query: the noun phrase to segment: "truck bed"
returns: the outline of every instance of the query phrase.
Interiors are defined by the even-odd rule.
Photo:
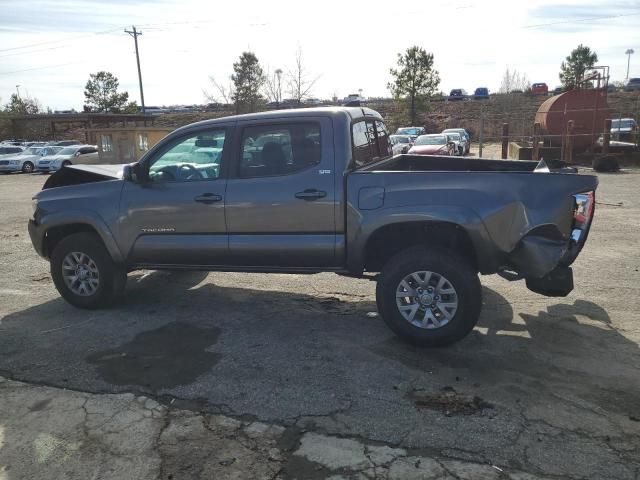
[[[495,160],[470,157],[459,157],[403,154],[376,163],[362,169],[370,171],[457,171],[480,172],[517,172],[530,173],[534,171],[539,162],[533,161]],[[557,168],[562,165],[549,165],[550,167]]]

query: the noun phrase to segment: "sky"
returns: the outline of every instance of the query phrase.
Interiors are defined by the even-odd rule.
[[[496,92],[507,67],[526,75],[531,82],[546,82],[551,89],[558,85],[559,64],[580,42],[597,51],[600,65],[610,65],[612,82],[626,78],[627,49],[632,48],[630,77],[640,76],[640,0],[536,0],[443,0],[411,2],[325,0],[321,2],[244,0],[238,1],[192,0],[0,0],[0,103],[6,103],[18,84],[21,95],[33,97],[53,109],[81,109],[84,101],[83,90],[90,73],[105,70],[113,73],[133,100],[140,102],[133,37],[123,31],[134,25],[143,33],[138,39],[146,105],[206,104],[204,91],[214,92],[209,77],[227,84],[233,63],[244,50],[254,51],[267,73],[279,68],[286,72],[293,66],[298,47],[310,78],[318,78],[311,93],[318,98],[344,97],[361,89],[364,97],[388,96],[389,69],[396,64],[397,54],[416,44],[434,54],[435,67],[441,76],[441,91],[462,87],[469,92],[482,85]]]

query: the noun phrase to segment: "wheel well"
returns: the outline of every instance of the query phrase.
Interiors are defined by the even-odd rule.
[[[44,254],[48,259],[58,243],[64,238],[72,234],[83,232],[96,233],[98,232],[91,226],[87,224],[82,224],[69,224],[53,227],[46,231],[44,241]]]
[[[463,228],[456,224],[445,222],[411,222],[387,225],[375,231],[367,242],[365,258],[365,270],[372,272],[379,272],[387,261],[398,252],[417,245],[422,245],[443,247],[456,252],[469,262],[477,271],[478,265],[474,247],[468,234]]]

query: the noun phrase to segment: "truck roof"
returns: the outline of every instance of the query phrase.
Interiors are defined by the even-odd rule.
[[[365,117],[370,117],[382,120],[381,115],[375,110],[365,107],[316,107],[312,108],[304,108],[275,110],[246,114],[229,116],[200,121],[182,127],[177,130],[189,129],[195,126],[214,126],[221,123],[226,123],[238,121],[253,120],[297,118],[312,116],[343,117],[349,117],[349,120]]]

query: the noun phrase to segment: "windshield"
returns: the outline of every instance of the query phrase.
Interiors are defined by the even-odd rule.
[[[621,128],[630,128],[630,129],[634,128],[635,124],[635,120],[631,119],[623,119],[621,120],[616,119],[612,120],[612,129]]]
[[[44,156],[50,156],[58,154],[62,148],[63,147],[47,147],[46,149],[42,149],[41,154],[44,153],[43,157]]]
[[[397,136],[392,136],[390,137],[394,142],[399,143],[410,143],[410,137],[406,136],[399,136],[395,135]]]
[[[75,154],[78,149],[79,148],[71,147],[66,147],[68,148],[64,148],[58,152],[56,152],[60,155],[71,155]]]
[[[443,145],[447,143],[447,138],[443,135],[424,135],[426,136],[421,136],[416,139],[415,145]]]
[[[460,141],[461,139],[461,137],[459,133],[448,133],[447,136],[450,140],[455,141]]]
[[[412,135],[420,135],[420,133],[422,133],[420,128],[400,128],[397,130],[397,134]]]
[[[31,147],[23,151],[23,154],[26,155],[39,155],[43,149],[44,148],[38,147]]]

